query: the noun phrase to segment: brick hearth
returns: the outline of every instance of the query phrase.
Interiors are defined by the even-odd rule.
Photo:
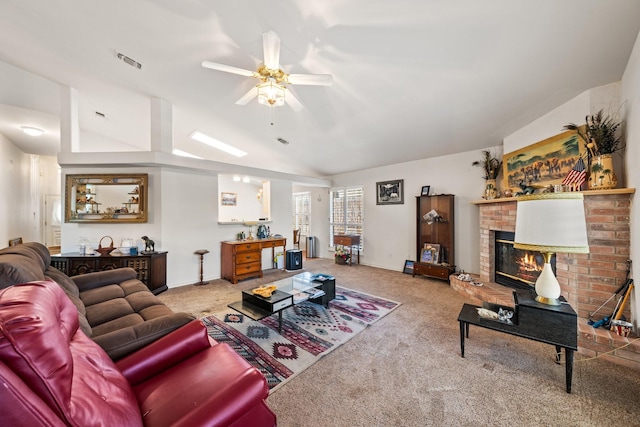
[[[631,198],[634,193],[634,188],[584,192],[590,254],[556,254],[556,274],[564,296],[578,314],[578,342],[579,352],[587,356],[596,356],[640,370],[640,340],[620,349],[637,338],[637,334],[626,338],[601,328],[595,329],[587,323],[589,315],[608,299],[626,280],[626,270],[630,247],[630,228],[629,223]],[[484,286],[476,287],[452,277],[451,283],[453,287],[477,300],[513,305],[511,289],[491,282],[494,276],[494,231],[515,231],[516,202],[514,198],[476,201],[480,211],[480,273],[478,279]],[[600,310],[601,317],[612,313],[615,304],[613,300]],[[627,319],[631,319],[629,303],[623,312]]]

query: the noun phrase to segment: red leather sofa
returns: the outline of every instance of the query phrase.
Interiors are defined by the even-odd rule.
[[[203,324],[195,320],[116,362],[112,361],[100,346],[86,336],[79,328],[77,309],[58,285],[50,280],[16,285],[0,290],[0,423],[4,426],[215,426],[276,426],[276,416],[264,402],[269,393],[264,376],[225,344],[218,344],[209,337]]]

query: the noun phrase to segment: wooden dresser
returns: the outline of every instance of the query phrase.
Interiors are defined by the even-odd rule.
[[[221,277],[235,284],[240,280],[253,277],[263,277],[262,264],[262,250],[266,248],[271,248],[272,252],[271,256],[272,264],[275,257],[275,247],[282,247],[284,252],[286,245],[286,238],[266,238],[262,239],[235,241],[225,241],[221,242]]]
[[[126,267],[133,268],[137,274],[137,278],[145,284],[154,294],[158,294],[168,289],[166,282],[166,260],[167,252],[158,252],[149,254],[125,255],[112,254],[104,256],[88,255],[81,255],[78,253],[70,253],[54,255],[51,256],[51,265],[69,276],[79,275],[93,272],[109,270]]]

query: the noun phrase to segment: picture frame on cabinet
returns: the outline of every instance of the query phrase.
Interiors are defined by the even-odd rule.
[[[430,190],[430,186],[422,186],[421,192],[421,196],[429,195]]]
[[[413,274],[414,266],[414,261],[410,260],[405,260],[404,266],[403,269],[403,273],[408,274]]]
[[[395,180],[376,182],[376,205],[404,204],[404,179]]]
[[[420,262],[423,263],[438,264],[440,255],[440,244],[425,243],[423,248],[421,252]]]

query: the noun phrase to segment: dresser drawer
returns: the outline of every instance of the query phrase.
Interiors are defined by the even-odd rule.
[[[255,243],[246,243],[234,245],[236,253],[247,252],[255,251],[258,252],[261,250],[261,244],[257,242]]]
[[[235,263],[238,264],[243,264],[256,262],[260,262],[261,260],[261,252],[257,252],[253,251],[255,252],[245,252],[237,253],[235,259]]]
[[[420,274],[429,276],[448,280],[449,276],[451,272],[449,267],[434,264],[416,263],[414,265],[415,274]]]
[[[252,262],[254,263],[237,264],[235,267],[235,275],[239,276],[242,275],[250,273],[260,272],[261,270],[261,262]]]
[[[338,235],[334,235],[334,244],[336,245],[349,246],[355,246],[359,245],[360,241],[360,240],[359,236],[343,235],[345,236]]]

